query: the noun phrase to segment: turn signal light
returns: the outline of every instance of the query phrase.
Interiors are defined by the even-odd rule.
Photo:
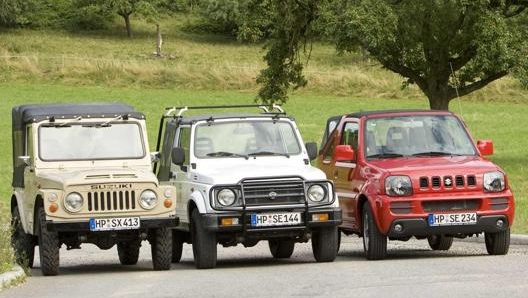
[[[173,203],[171,199],[165,199],[164,201],[164,205],[166,208],[170,208],[171,207]]]
[[[52,213],[56,212],[58,209],[58,204],[54,203],[51,203],[49,206],[49,211]]]
[[[227,226],[238,225],[239,223],[239,219],[237,218],[222,218],[221,221],[221,225],[223,226]]]
[[[324,213],[320,214],[313,214],[312,217],[312,221],[328,221],[329,219],[329,214],[327,213]]]

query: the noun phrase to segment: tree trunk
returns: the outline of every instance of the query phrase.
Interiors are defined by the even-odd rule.
[[[449,103],[451,99],[447,97],[439,96],[441,94],[432,94],[428,96],[430,108],[432,110],[449,110]]]
[[[130,19],[130,14],[126,14],[122,15],[124,19],[127,33],[127,35],[130,39],[132,37],[132,33]]]

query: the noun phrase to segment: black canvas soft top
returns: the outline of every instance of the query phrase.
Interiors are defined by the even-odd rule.
[[[134,108],[126,104],[118,103],[80,103],[76,104],[52,104],[38,105],[38,104],[15,106],[12,110],[13,130],[21,129],[28,123],[37,122],[54,118],[55,119],[71,119],[79,117],[86,118],[114,118],[120,115],[127,115],[132,118],[143,119],[145,118],[144,114],[134,110]]]

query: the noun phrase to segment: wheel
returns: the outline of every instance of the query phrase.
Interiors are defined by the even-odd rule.
[[[449,236],[442,235],[438,234],[440,235],[431,235],[427,237],[428,242],[431,249],[434,250],[441,250],[445,251],[449,250],[452,245],[453,241],[453,237]]]
[[[293,254],[295,243],[292,239],[270,239],[268,242],[270,251],[273,257],[278,259],[283,258],[289,258]]]
[[[31,268],[33,268],[35,247],[34,237],[24,232],[19,213],[18,206],[15,206],[12,212],[11,226],[12,228],[11,242],[14,249],[15,257],[17,264]]]
[[[137,264],[141,245],[141,241],[139,240],[133,240],[131,241],[121,242],[117,243],[117,249],[120,262],[123,265],[133,265]]]
[[[341,239],[342,235],[341,231],[338,228],[338,241],[337,239],[338,243],[337,241],[336,253],[338,253],[340,248],[341,243]]]
[[[363,243],[365,255],[368,260],[376,260],[385,259],[387,252],[387,237],[381,234],[375,222],[372,210],[370,205],[367,201],[363,206],[362,214],[363,234]]]
[[[501,232],[495,233],[485,233],[485,241],[486,247],[488,254],[493,255],[504,255],[508,253],[510,242],[510,227],[506,230]]]
[[[151,251],[153,266],[153,270],[169,270],[171,265],[172,253],[172,229],[165,227],[155,228],[152,232],[151,230],[152,236],[151,243]]]
[[[40,262],[42,273],[47,276],[56,275],[59,273],[59,244],[58,233],[53,231],[48,231],[46,225],[46,215],[43,207],[39,207],[37,213],[38,220],[39,226],[39,246]]]
[[[217,247],[216,234],[205,230],[198,209],[194,209],[191,216],[192,220],[191,225],[191,233],[194,261],[196,268],[201,269],[215,268],[217,259]]]
[[[185,236],[183,232],[172,229],[172,263],[178,263],[181,259],[183,247],[184,239]]]
[[[312,246],[313,254],[317,262],[330,262],[334,261],[337,255],[338,249],[338,228],[334,226],[335,227],[327,227],[321,228],[313,233],[312,238]]]

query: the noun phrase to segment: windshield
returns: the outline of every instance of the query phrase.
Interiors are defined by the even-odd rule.
[[[404,116],[402,117],[396,117],[376,118],[368,119],[366,124],[365,145],[366,158],[413,156],[456,155],[475,155],[476,153],[473,143],[459,119],[453,116]]]
[[[301,147],[295,133],[293,126],[288,122],[274,121],[239,121],[237,122],[219,122],[203,124],[196,127],[194,138],[194,155],[200,158],[217,157],[244,157],[260,155],[283,155],[287,156],[301,153]]]
[[[60,126],[56,125],[52,126],[40,126],[39,131],[39,155],[42,160],[83,160],[106,159],[137,158],[142,158],[145,154],[145,150],[142,139],[140,126],[133,123],[113,123],[110,125],[98,125],[93,123],[87,124],[80,124]]]

